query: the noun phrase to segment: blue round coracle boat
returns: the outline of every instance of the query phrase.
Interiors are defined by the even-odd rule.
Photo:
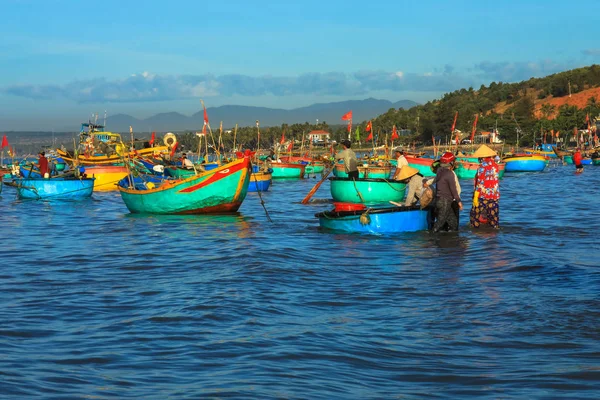
[[[548,163],[548,161],[545,157],[541,156],[533,155],[513,155],[503,159],[506,165],[505,172],[539,172],[543,171]]]
[[[428,214],[431,212],[429,208],[422,209],[418,206],[393,207],[371,208],[363,210],[345,211],[326,211],[314,215],[319,219],[320,227],[329,230],[352,233],[375,234],[388,234],[404,232],[424,231],[428,229]]]
[[[95,178],[84,178],[80,179],[76,178],[15,178],[13,184],[17,190],[17,196],[21,199],[48,200],[75,200],[90,197],[93,192]]]

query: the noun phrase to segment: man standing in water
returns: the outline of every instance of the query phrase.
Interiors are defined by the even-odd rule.
[[[582,156],[580,148],[578,147],[575,152],[573,157],[573,161],[576,167],[576,173],[582,173],[584,169],[583,168],[582,160]]]
[[[40,151],[39,154],[38,165],[40,172],[42,178],[48,178],[49,176],[50,175],[46,176],[49,172],[48,165],[48,160],[45,156],[45,151]]]
[[[348,140],[344,140],[340,143],[343,147],[343,150],[337,153],[335,157],[336,161],[343,160],[344,162],[345,171],[348,175],[348,178],[355,180],[359,179],[359,174],[357,164],[357,159],[355,153],[350,148],[352,143]]]
[[[458,231],[458,216],[453,209],[452,205],[455,201],[460,211],[464,210],[460,195],[459,185],[452,169],[452,164],[456,158],[451,152],[445,152],[440,159],[440,167],[438,168],[435,180],[436,186],[436,219],[433,228],[433,232],[439,232],[442,228],[447,223],[450,231]]]

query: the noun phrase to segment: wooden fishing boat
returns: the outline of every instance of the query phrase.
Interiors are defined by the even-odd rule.
[[[272,172],[268,171],[263,171],[253,172],[250,178],[250,184],[249,182],[248,192],[256,192],[260,191],[263,192],[268,190],[272,181]]]
[[[436,176],[431,167],[435,159],[430,158],[422,157],[416,157],[408,155],[409,156],[405,155],[405,159],[406,158],[410,166],[418,169],[420,174],[425,177]]]
[[[391,175],[392,166],[388,166],[366,165],[358,165],[359,179],[389,179]],[[336,164],[334,168],[333,173],[335,177],[345,178],[349,177],[345,170],[344,164]]]
[[[405,196],[406,184],[395,180],[379,179],[364,179],[354,180],[346,178],[334,177],[329,178],[331,194],[334,202],[374,204],[389,203],[389,201],[394,201],[398,202],[403,201]]]
[[[186,179],[175,181],[164,181],[161,185],[145,190],[138,190],[134,187],[118,187],[121,195],[130,213],[168,214],[196,214],[237,212],[247,194],[251,172],[251,165],[249,157],[244,157],[214,169]]]
[[[558,158],[562,158],[565,156],[572,156],[573,152],[568,150],[560,149],[557,147],[555,146],[552,148],[555,154]]]
[[[538,155],[550,158],[557,158],[557,155],[555,150],[556,146],[557,145],[551,144],[542,144],[541,147],[536,149],[528,148],[522,150],[526,153],[524,154],[529,154]]]
[[[457,161],[454,171],[459,179],[474,179],[477,173],[477,169],[479,168],[479,163],[477,162]],[[500,179],[502,179],[504,175],[506,164],[504,163],[499,163],[498,165],[499,169],[498,174]]]
[[[96,178],[94,191],[117,191],[117,183],[122,179],[127,176],[128,170],[126,166],[120,165],[86,165],[83,172],[89,177],[93,177]]]
[[[148,147],[130,150],[127,145],[123,142],[119,133],[104,131],[104,126],[90,122],[86,123],[82,123],[79,138],[79,147],[76,157],[73,153],[60,149],[56,149],[56,153],[66,161],[71,164],[86,165],[109,165],[122,163],[125,157],[144,156],[150,156],[164,154],[168,153],[171,148],[177,141],[175,134],[166,134],[164,138],[164,146],[160,146]]]
[[[48,200],[74,200],[86,198],[92,195],[94,188],[94,178],[55,178],[17,178],[13,179],[13,185],[17,190],[17,196],[21,199]]]
[[[271,168],[273,169],[272,176],[273,179],[289,178],[303,178],[305,174],[305,170],[306,166],[301,164],[289,163],[275,163],[275,162],[271,164]]]
[[[574,164],[573,157],[572,155],[564,155],[562,158],[565,163],[570,165]]]
[[[324,171],[325,167],[324,163],[319,161],[313,161],[305,165],[305,173],[308,174],[316,174],[321,173]]]
[[[329,230],[341,232],[372,234],[391,234],[405,232],[423,231],[428,229],[428,215],[430,211],[428,208],[421,210],[419,206],[388,207],[372,208],[363,210],[341,211],[332,210],[314,214],[319,220],[320,227]]]
[[[592,165],[599,166],[600,164],[600,158],[592,158],[591,161],[592,161]]]
[[[505,171],[508,172],[539,172],[543,171],[548,163],[548,159],[542,156],[529,154],[515,154],[505,157],[502,161],[506,164]]]

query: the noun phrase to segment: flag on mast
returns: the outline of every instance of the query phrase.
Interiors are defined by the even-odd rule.
[[[6,135],[3,135],[2,142],[0,148],[5,148],[3,147],[9,146],[9,145]]]
[[[341,120],[347,121],[351,121],[352,119],[352,111],[350,111],[348,112],[341,117]]]
[[[357,126],[355,133],[356,137],[356,141],[359,142],[360,142],[360,136],[359,127]]]
[[[393,128],[391,138],[392,141],[399,138],[399,135],[397,134],[397,130],[395,125],[393,125]]]

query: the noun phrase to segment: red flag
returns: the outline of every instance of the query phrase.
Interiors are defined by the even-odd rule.
[[[285,141],[284,131],[283,133],[282,131],[282,136],[280,142],[281,145],[283,145]]]
[[[347,121],[348,120],[352,120],[352,111],[350,111],[348,112],[341,117],[341,120]]]
[[[391,140],[394,140],[399,138],[399,134],[398,136],[397,131],[395,124],[393,127],[391,138]]]
[[[6,135],[4,135],[2,139],[2,142],[0,148],[5,148],[3,147],[9,146],[9,145]]]
[[[149,142],[150,145],[152,146],[154,144],[155,138],[155,132],[152,132],[151,138]]]
[[[455,114],[454,119],[451,130],[452,134],[453,133],[455,129],[458,115],[458,110]]]
[[[478,114],[476,114],[475,119],[473,125],[472,132],[470,140],[472,144],[474,140],[474,134],[475,136],[476,129],[478,118]]]
[[[171,151],[170,156],[173,157],[175,153],[178,146],[178,142],[176,142],[172,147]]]
[[[207,125],[209,124],[209,121],[206,108],[204,107],[203,106],[204,110],[204,124]]]
[[[373,122],[369,121],[366,126],[365,130],[368,132],[371,132],[372,128],[372,123]]]
[[[288,146],[287,151],[290,152],[292,151],[293,147],[293,142],[292,140]]]
[[[365,141],[369,141],[373,140],[373,135],[371,131],[367,137]]]

